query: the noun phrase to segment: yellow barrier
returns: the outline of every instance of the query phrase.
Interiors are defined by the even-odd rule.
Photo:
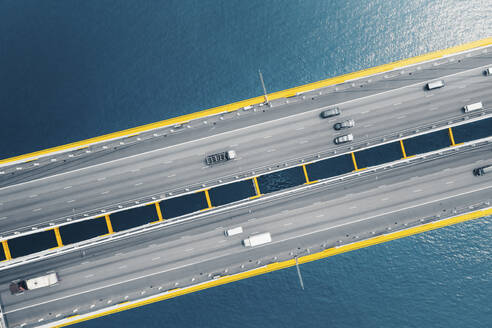
[[[305,263],[366,247],[428,231],[447,226],[487,216],[492,214],[492,208],[473,212],[436,222],[429,223],[419,226],[364,240],[350,244],[324,250],[320,252],[304,256],[298,258],[298,263]],[[294,266],[297,262],[293,259],[281,262],[278,262],[245,272],[224,277],[197,285],[188,287],[175,289],[165,294],[137,302],[126,304],[123,306],[68,322],[54,326],[57,327],[62,327],[118,312],[134,308],[198,291],[255,276]]]
[[[236,110],[246,106],[264,102],[264,96],[258,96],[253,98],[181,116],[153,123],[84,140],[43,150],[38,151],[1,160],[0,164],[3,164],[15,161],[31,159],[35,157],[78,147],[85,147],[91,144],[125,136],[134,135],[139,133],[166,126],[187,122],[191,120],[208,116]],[[268,95],[270,101],[275,99],[292,96],[298,93],[320,88],[345,82],[346,81],[388,71],[406,66],[440,58],[446,55],[449,55],[479,47],[487,46],[492,44],[492,37],[483,39],[446,49],[436,51],[418,56],[401,60],[386,64],[339,76],[276,92]]]
[[[108,215],[104,215],[108,231],[108,234],[112,234],[114,233],[112,225],[110,218],[110,216]]]
[[[59,247],[62,247],[63,245],[62,239],[60,234],[59,227],[56,227],[52,230],[54,231],[57,243],[58,248]]]
[[[10,251],[7,240],[4,240],[1,242],[2,244],[5,257],[5,260],[10,260],[12,259]]]
[[[449,127],[448,130],[449,137],[451,144],[451,146],[455,146],[456,145],[455,142],[453,132],[451,127]]]
[[[157,221],[163,221],[163,217],[159,202],[156,202],[155,204],[157,215],[158,213],[158,218],[159,220]]]

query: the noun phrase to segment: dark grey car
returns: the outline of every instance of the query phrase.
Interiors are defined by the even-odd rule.
[[[341,112],[340,111],[338,107],[333,107],[335,108],[332,108],[325,110],[320,113],[321,118],[327,118],[335,116],[340,115]]]

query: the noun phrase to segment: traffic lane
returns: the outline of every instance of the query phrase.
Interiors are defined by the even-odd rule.
[[[386,106],[385,101],[394,102],[394,99],[407,95],[406,101],[415,100],[420,98],[420,93],[423,92],[422,86],[411,86],[385,93],[384,94],[362,99],[355,100],[356,105],[352,108],[357,109],[361,107],[366,107],[379,102],[382,108]],[[460,73],[459,76],[468,77],[473,80],[479,80],[485,83],[492,80],[492,79],[485,79],[481,76],[481,69],[473,69],[473,70]],[[446,87],[440,90],[435,90],[431,92],[427,92],[428,95],[435,94],[439,91],[446,99],[448,92],[453,88],[452,83],[448,83]],[[312,110],[313,104],[308,104],[306,103],[304,107],[308,108],[308,110]],[[303,119],[297,115],[294,124]],[[461,81],[465,84],[473,83],[473,81]],[[271,123],[278,123],[284,125],[283,123],[279,123],[279,119]],[[324,106],[323,102],[318,102],[320,106]],[[286,105],[289,106],[297,106],[300,104],[295,104],[293,105]],[[346,110],[350,110],[350,104]],[[409,99],[408,93],[411,95]],[[455,80],[458,77],[454,76]],[[309,113],[303,113],[309,115]],[[255,131],[251,132],[255,134]]]
[[[40,209],[37,204],[30,209],[32,211],[40,210]],[[302,140],[301,139],[300,144],[306,143],[310,140]],[[73,209],[73,206],[69,206],[67,207]],[[287,138],[287,140],[291,140],[291,138]],[[295,152],[297,150],[293,149],[295,150],[290,150]],[[267,137],[269,136],[263,136],[263,138]],[[14,204],[14,206],[17,206],[17,204]],[[66,201],[70,201],[72,200],[68,200]],[[324,129],[320,130],[323,131]],[[45,214],[46,216],[46,213],[42,213]],[[310,146],[312,144],[311,142]],[[142,184],[142,182],[139,183]],[[102,191],[105,192],[107,191]],[[71,204],[74,205],[76,204]],[[35,193],[34,195],[36,195]],[[6,207],[5,205],[4,207]]]
[[[448,95],[448,91],[453,92],[455,98],[459,97],[459,94],[454,94],[455,90],[451,89],[454,87],[451,85],[447,85],[446,87],[441,90],[437,90],[432,93],[428,93],[428,95],[431,95],[438,96],[433,99],[436,101],[438,101],[449,98]],[[287,121],[287,125],[280,125],[275,128],[267,130],[272,132],[271,134],[274,139],[277,135],[281,135],[282,131],[278,131],[279,129],[283,130],[285,129],[289,129],[289,126],[286,126],[290,123],[288,122]],[[371,108],[367,108],[366,109],[365,104],[358,104],[353,108],[356,109],[360,109],[360,106],[364,107],[365,110],[362,112],[365,114],[369,111],[371,111]],[[398,98],[396,100],[393,96],[390,102],[398,101],[396,102],[402,103],[403,101],[406,102],[415,98],[415,96],[414,96],[410,99],[409,100],[407,95],[407,98],[402,101]],[[418,110],[419,112],[423,112],[424,115],[419,115],[420,119],[422,119],[425,117],[425,113],[428,112],[427,108],[422,109]],[[475,90],[472,92],[476,93],[480,93],[484,89],[488,90],[488,87],[484,87]],[[372,113],[371,118],[375,120],[378,119],[377,113]],[[387,120],[389,114],[387,109],[383,114],[383,118],[384,116]],[[306,123],[302,123],[305,125],[309,125],[309,117],[305,117]],[[414,111],[416,107],[420,109],[422,104],[417,103],[415,107],[413,105]],[[132,166],[136,164],[135,160],[139,160],[138,159],[134,159],[131,163],[128,164],[132,165]],[[415,94],[416,95],[418,95],[421,88],[417,88]],[[450,107],[446,104],[443,104],[446,106],[442,106],[443,110]],[[384,106],[385,105],[384,103],[377,107],[379,107],[380,111],[382,106],[385,110]],[[294,122],[290,122],[294,124],[294,126],[300,122],[297,120]],[[318,120],[314,120],[312,125],[315,125],[315,123],[319,123]],[[261,131],[258,131],[260,135],[259,137],[266,137],[265,135],[261,135]],[[129,170],[139,169],[134,167],[133,167],[129,167]],[[100,172],[95,171],[97,172],[92,172],[92,174],[99,174]],[[170,156],[170,157],[174,155],[175,156],[174,154],[170,153],[171,154],[166,154]],[[253,131],[253,137],[257,135]],[[316,129],[315,126],[314,128],[313,126],[313,133]],[[346,110],[351,110],[350,106]],[[239,142],[238,140],[234,140],[233,142]],[[164,154],[160,155],[156,154],[158,156],[164,156]],[[145,166],[140,165],[140,169]],[[460,88],[456,91],[462,90],[462,88]],[[301,138],[302,133],[299,133],[299,134]],[[492,81],[492,78],[488,80]],[[291,136],[295,138],[297,136]],[[276,122],[280,124],[282,123],[278,122]],[[473,77],[476,79],[476,76]],[[359,113],[359,115],[363,115],[361,114]],[[370,121],[369,124],[371,124]],[[150,159],[153,157],[149,158]]]
[[[441,73],[447,73],[448,71],[444,69],[449,65],[447,64],[442,64],[444,65],[440,66]],[[424,72],[422,71],[415,71],[413,76],[412,79],[415,79],[416,76],[424,74]],[[374,83],[383,82],[388,82],[388,80],[384,79],[384,81],[377,81],[378,79],[376,78],[374,82]],[[391,84],[387,86],[391,88],[394,87],[395,82],[393,80],[392,84]],[[451,68],[451,72],[450,70],[449,73],[455,72],[454,71],[456,68]],[[481,61],[480,60],[476,58],[472,59],[474,63],[477,60]],[[397,79],[400,80],[405,79],[407,78],[401,77]],[[465,67],[462,62],[461,66]],[[100,156],[100,154],[96,155],[99,156]],[[392,72],[390,75],[393,74]],[[480,73],[480,72],[481,71],[477,72]],[[125,151],[123,150],[122,150],[123,152]]]
[[[86,200],[86,204],[90,205],[98,202],[104,204],[100,202],[103,197],[98,195],[96,200],[91,200],[91,194],[93,197],[93,191],[94,187],[91,185],[87,191],[88,193],[86,197],[84,194],[82,198]],[[151,188],[151,182],[146,184],[141,183],[143,192],[148,192]],[[157,182],[155,186],[157,192],[163,189],[160,182]],[[116,186],[116,190],[128,190],[128,187],[123,185],[124,186]],[[24,212],[17,215],[29,215],[25,213],[24,208],[20,209]],[[191,181],[195,181],[195,177],[191,176]],[[68,210],[71,213],[70,209],[74,207],[69,205]],[[110,199],[115,199],[113,194]],[[80,207],[80,203],[76,205]],[[46,211],[42,214],[46,215]],[[57,197],[52,197],[53,200]],[[153,180],[154,182],[160,180]],[[79,197],[81,196],[79,190]],[[256,156],[256,160],[259,158]],[[71,202],[68,199],[67,202]],[[108,204],[113,202],[110,201]],[[126,179],[126,177],[123,178]],[[105,191],[102,192],[105,193]],[[118,198],[123,199],[118,197]],[[70,204],[73,205],[75,204]]]
[[[283,227],[280,222],[278,222],[279,217],[276,217],[276,213],[272,212],[274,215],[267,221],[275,221],[274,225],[270,227],[266,227],[264,223],[259,229],[261,230],[261,228],[273,231],[275,238],[274,243],[278,243],[293,239],[300,234],[307,234],[311,231],[312,235],[312,229],[308,229],[308,230],[296,228],[297,229],[282,229]],[[324,222],[329,224],[323,228],[320,224],[313,225],[319,229],[317,231],[332,229],[335,223],[337,227],[341,224],[336,220],[332,220]],[[311,222],[312,217],[317,212],[313,212],[308,211],[303,214],[304,218],[308,218],[311,220],[297,220],[297,222]],[[330,212],[336,214],[342,218],[346,219],[346,215],[339,213],[336,209]],[[81,305],[79,304],[71,304],[72,308],[74,306],[77,308]],[[107,297],[107,292],[103,293],[101,297]],[[299,218],[299,215],[292,213],[295,218]],[[46,314],[46,311],[43,309],[40,314]],[[254,230],[257,228],[249,227],[249,230]],[[145,274],[156,274],[150,271]],[[243,248],[239,246],[238,250],[243,250]],[[408,195],[408,193],[403,193],[402,196]],[[82,272],[80,272],[76,275],[79,277]],[[391,219],[384,223],[388,224]],[[348,222],[349,223],[353,222],[350,219]],[[102,272],[107,272],[108,270],[106,269]],[[10,316],[9,310],[6,311]],[[278,227],[282,227],[279,231]],[[160,247],[156,247],[156,249],[160,249]],[[381,215],[376,214],[377,217]],[[327,208],[331,208],[328,205]],[[223,238],[222,234],[220,238]],[[215,270],[217,268],[214,266]],[[96,298],[100,296],[94,297]],[[285,221],[285,219],[282,220]],[[148,262],[143,263],[149,263]],[[53,311],[53,309],[50,310]]]
[[[274,214],[278,211],[278,207],[285,208],[295,206],[290,204],[294,204],[298,207],[298,202],[293,202],[292,200],[284,201],[279,205],[272,205],[273,202],[267,206],[264,213],[255,210],[250,213],[246,213],[249,217],[258,215],[263,216],[271,215],[272,209]],[[335,193],[336,196],[336,191],[327,192],[321,191],[316,191],[317,196],[316,205],[319,206],[328,206],[328,208],[333,207],[339,200],[329,202]],[[468,155],[460,160],[455,160],[451,162],[458,167],[458,169],[464,172],[470,178],[472,168],[481,162],[474,163],[467,166],[463,165],[462,161],[470,161],[470,158],[481,158],[481,152],[475,152],[474,156],[472,157]],[[356,188],[362,188],[358,191],[363,193],[366,189],[380,191],[387,194],[387,188],[375,188],[374,184],[379,183],[385,183],[386,187],[388,182],[382,178],[372,178],[372,184],[356,185]],[[393,174],[393,180],[399,182],[395,185],[399,188],[405,188],[405,186],[402,187],[401,181],[412,181],[412,178],[416,173],[412,171],[403,175],[401,173],[397,175]],[[431,166],[428,162],[426,170],[433,170],[433,174],[448,175],[454,172],[447,172],[442,170],[442,168],[437,169],[437,166],[430,162]],[[312,196],[303,196],[300,200],[312,201]],[[353,194],[357,192],[356,189],[343,194],[344,199],[349,194]],[[364,195],[359,198],[365,199],[367,195]],[[343,187],[343,184],[338,186],[338,188]],[[412,183],[418,183],[417,180]],[[370,193],[371,192],[365,191],[366,193]],[[485,182],[487,180],[480,180]],[[434,183],[430,183],[431,186]],[[307,205],[303,205],[304,208]]]

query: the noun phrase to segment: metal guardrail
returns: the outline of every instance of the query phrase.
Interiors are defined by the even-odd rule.
[[[413,157],[368,168],[365,170],[348,173],[343,175],[321,180],[315,184],[303,185],[263,196],[252,200],[245,200],[212,210],[216,213],[227,211],[242,206],[256,202],[275,199],[279,197],[284,197],[288,195],[301,192],[313,188],[320,188],[325,185],[351,181],[355,179],[380,172],[385,170],[399,168],[409,165],[413,165],[445,156],[449,156],[459,151],[465,151],[487,146],[492,142],[492,137],[488,137],[483,139],[423,154]],[[148,232],[153,230],[163,228],[178,223],[200,218],[208,214],[204,212],[194,213],[175,218],[166,220],[161,223],[149,224],[137,227],[101,238],[83,241],[75,244],[67,245],[62,248],[55,249],[51,249],[16,259],[9,260],[0,264],[0,271],[9,268],[70,252],[78,250],[119,239],[128,237],[134,234]],[[94,217],[100,217],[99,213]],[[155,202],[153,199],[149,204]]]

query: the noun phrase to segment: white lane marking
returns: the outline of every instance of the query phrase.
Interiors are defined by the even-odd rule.
[[[300,127],[295,129],[297,131],[299,131],[304,129],[304,127]]]
[[[180,269],[201,263],[215,260],[223,256],[216,256],[214,257],[208,258],[198,262],[194,262],[168,269],[133,278],[91,289],[53,299],[44,301],[8,311],[4,311],[4,314],[12,313],[35,307],[68,298],[97,291],[102,289],[124,284],[141,279],[171,271]],[[291,239],[300,238],[309,235],[321,232],[364,221],[371,220],[377,217],[395,213],[437,202],[484,190],[488,189],[492,189],[492,186],[485,186],[485,187],[476,189],[458,194],[453,195],[407,207],[375,215],[369,217],[346,223],[343,223],[338,225],[299,235],[281,240],[276,240],[266,245],[276,244],[287,241]],[[260,246],[257,246],[257,248],[265,246],[264,244]]]
[[[385,201],[389,200],[389,197],[384,197],[386,198],[382,198],[381,201]]]
[[[140,168],[135,168],[137,169],[133,169],[129,172],[133,173],[137,173],[136,172],[140,171]]]
[[[63,188],[64,190],[72,188],[72,186],[67,186]]]
[[[97,181],[102,181],[106,179],[106,177],[100,177],[102,178],[98,178]]]
[[[355,209],[358,207],[354,205],[350,207],[348,208],[350,209]]]
[[[274,152],[276,151],[276,149],[270,149],[266,151],[269,152],[267,153]]]
[[[68,200],[67,203],[71,203],[75,201],[73,198],[72,200]]]
[[[34,198],[38,196],[38,194],[32,194],[34,195],[30,195],[29,198]]]
[[[136,187],[139,186],[143,184],[143,182],[139,182],[133,185]]]
[[[90,278],[94,276],[94,274],[89,274],[84,277],[86,278]]]
[[[324,214],[320,214],[315,216],[317,217],[315,218],[319,218],[324,217]]]
[[[123,269],[127,268],[127,265],[123,265],[119,267],[117,268],[119,269]]]
[[[398,103],[394,103],[393,106],[397,106],[402,104],[402,102],[396,102]]]
[[[234,130],[225,132],[215,135],[193,140],[178,144],[169,146],[165,148],[156,149],[146,152],[125,157],[102,163],[97,164],[90,166],[45,177],[20,183],[16,185],[12,185],[0,188],[1,190],[37,181],[56,177],[58,176],[92,168],[103,165],[111,164],[115,162],[149,154],[155,152],[167,150],[179,146],[203,140],[237,132],[255,127],[258,128],[263,125],[272,123],[288,119],[292,119],[299,116],[311,114],[317,112],[321,108],[316,108],[311,110],[273,120],[260,123]],[[336,104],[339,106],[354,102],[359,102],[362,100],[366,100],[370,98],[377,97],[389,93],[393,93],[417,86],[422,86],[422,81],[414,84],[408,85],[395,89],[388,90],[355,99],[350,100]],[[471,71],[478,70],[488,67],[490,65],[483,65],[485,66],[471,68],[471,69],[447,75],[440,76],[441,80],[452,76],[463,75]],[[0,165],[0,167],[12,165],[12,162],[8,162]],[[356,81],[360,79],[352,79]],[[231,145],[231,147],[238,145]],[[349,80],[345,82],[352,81]]]
[[[414,192],[415,193],[423,191],[422,189],[416,189],[411,192]]]
[[[233,145],[229,145],[229,147],[236,147],[240,144],[231,144]]]
[[[176,174],[171,174],[166,177],[170,178],[176,176]],[[202,168],[207,168],[207,166],[206,166]]]
[[[272,135],[268,135],[263,137],[265,139],[267,139],[272,137]]]
[[[369,110],[365,111],[362,111],[361,114],[366,114],[370,112]]]
[[[102,195],[107,194],[111,191],[104,191],[100,193]]]
[[[32,212],[36,212],[42,210],[42,208],[35,208],[37,209],[33,209]]]
[[[447,185],[452,184],[455,182],[453,181],[447,181],[445,184]]]
[[[401,119],[406,118],[406,115],[400,115],[402,116],[398,116],[397,119]]]
[[[3,216],[5,217],[0,217],[0,220],[4,220],[8,218],[7,216]]]
[[[309,140],[303,140],[299,141],[299,144],[305,144],[309,142]]]
[[[160,259],[160,257],[154,257],[156,258],[152,258],[151,261],[155,261]]]
[[[289,226],[293,224],[292,222],[287,222],[289,223],[285,223],[284,226]]]
[[[372,126],[375,124],[370,123],[365,125],[362,127],[367,128]]]
[[[194,248],[188,248],[190,249],[186,249],[185,252],[188,252],[193,251]]]
[[[424,96],[427,98],[431,97],[435,94],[430,93]]]

